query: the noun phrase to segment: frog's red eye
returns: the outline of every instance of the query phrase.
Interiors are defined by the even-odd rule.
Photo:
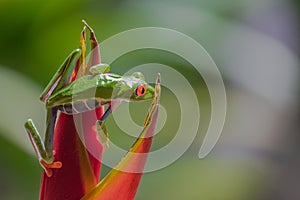
[[[140,85],[136,88],[136,95],[139,96],[143,96],[146,92],[146,86],[142,84]]]

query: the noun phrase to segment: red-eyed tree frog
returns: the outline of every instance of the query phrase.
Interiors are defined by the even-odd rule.
[[[104,124],[105,120],[112,111],[112,102],[130,101],[141,101],[153,99],[155,95],[154,88],[145,81],[143,74],[136,72],[129,76],[122,76],[108,72],[111,70],[108,64],[102,64],[94,66],[89,69],[89,75],[85,75],[70,83],[69,84],[74,69],[71,64],[81,53],[81,49],[77,49],[70,54],[70,55],[56,73],[43,92],[40,97],[40,101],[44,102],[47,110],[46,127],[45,140],[43,142],[38,131],[30,118],[25,124],[25,128],[29,136],[40,163],[48,176],[52,174],[51,168],[60,168],[63,164],[59,161],[54,161],[53,147],[54,133],[54,129],[58,113],[58,111],[70,115],[74,115],[95,109],[100,106],[106,105],[109,106],[101,118],[96,124],[98,134],[98,138],[101,143],[106,146],[108,141],[106,128]]]

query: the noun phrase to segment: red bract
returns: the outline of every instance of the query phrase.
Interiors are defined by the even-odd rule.
[[[97,184],[100,177],[100,170],[101,164],[100,162],[102,154],[102,147],[96,138],[96,131],[92,127],[96,124],[96,120],[102,116],[103,112],[103,108],[101,107],[96,109],[96,111],[92,111],[81,114],[76,117],[76,122],[82,124],[82,132],[84,136],[80,138],[75,122],[74,117],[72,116],[61,113],[59,117],[55,128],[54,149],[56,153],[55,155],[55,159],[61,161],[63,164],[62,168],[58,169],[53,169],[53,174],[50,178],[43,172],[41,183],[40,198],[42,200],[52,200],[56,199],[61,200],[65,200],[69,199],[72,200],[79,199],[89,191]],[[83,76],[87,69],[82,70],[80,68],[86,65],[85,60],[86,54],[85,47],[85,27],[81,34],[80,45],[82,56],[76,61],[76,66],[71,78],[71,81],[75,80],[79,71]],[[100,56],[100,52],[97,41],[93,34],[91,34],[92,46],[91,65],[93,65],[101,63]],[[93,156],[85,149],[85,144],[94,149],[94,156],[96,153],[97,159]],[[81,117],[81,122],[78,122],[78,117]],[[84,145],[82,139],[84,139]]]
[[[147,159],[150,149],[157,119],[158,115],[158,109],[160,94],[160,80],[158,76],[156,87],[156,92],[155,97],[150,108],[144,124],[144,128],[140,134],[136,141],[132,146],[130,150],[122,159],[94,189],[85,196],[82,200],[130,200],[134,199]]]
[[[55,160],[62,162],[62,168],[58,169],[53,169],[53,174],[50,178],[43,172],[41,183],[40,196],[40,200],[77,200],[81,198],[85,200],[98,199],[116,199],[129,200],[134,199],[150,149],[153,135],[158,113],[158,108],[160,92],[159,77],[156,86],[156,95],[153,101],[145,121],[145,126],[139,137],[130,150],[116,167],[99,183],[101,160],[103,148],[97,139],[97,134],[95,128],[96,120],[100,118],[103,114],[103,107],[100,107],[93,111],[86,112],[75,116],[72,116],[61,113],[57,121],[54,133],[54,140]],[[92,29],[84,22],[85,26],[82,32],[80,41],[81,57],[77,60],[75,69],[71,77],[71,81],[75,80],[75,77],[86,75],[88,71],[88,67],[101,63],[99,46]],[[90,32],[91,49],[89,64],[86,63],[86,47],[85,32],[86,26]],[[86,146],[93,150],[93,156],[87,151]]]
[[[55,141],[54,148],[56,152],[55,158],[63,163],[62,168],[53,170],[53,176],[49,177],[43,172],[41,184],[40,199],[43,200],[53,200],[58,199],[65,200],[69,199],[72,200],[79,199],[83,196],[96,185],[99,179],[100,169],[100,164],[99,160],[92,157],[86,150],[76,130],[73,117],[63,114],[61,114],[58,120],[55,131]],[[99,155],[101,155],[102,149],[98,142]],[[91,129],[90,133],[93,133]]]

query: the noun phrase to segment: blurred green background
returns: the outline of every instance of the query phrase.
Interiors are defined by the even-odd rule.
[[[198,153],[210,119],[210,100],[206,85],[201,77],[186,60],[170,53],[158,50],[148,49],[136,51],[124,55],[111,64],[113,72],[123,73],[132,67],[146,63],[161,63],[172,67],[184,75],[190,82],[197,95],[201,112],[200,126],[196,137],[192,144],[180,159],[163,169],[145,174],[142,179],[136,199],[198,199],[221,200],[260,199],[265,200],[300,199],[300,167],[299,150],[300,152],[298,91],[299,69],[299,1],[269,0],[254,1],[246,0],[213,0],[209,1],[195,0],[186,1],[172,0],[153,1],[123,0],[103,1],[99,0],[49,1],[45,2],[34,0],[0,0],[0,87],[1,93],[0,116],[0,199],[38,199],[41,170],[23,127],[25,120],[30,117],[35,121],[41,133],[44,129],[45,112],[43,106],[38,100],[39,94],[65,58],[79,43],[79,37],[82,26],[81,20],[84,19],[93,27],[100,42],[120,32],[139,27],[162,27],[177,30],[193,38],[205,48],[216,63],[224,79],[228,102],[226,122],[221,136],[214,150],[204,159],[198,159]],[[162,103],[168,115],[164,128],[155,137],[152,150],[156,150],[164,146],[174,138],[180,121],[180,102],[176,101],[176,96],[165,86],[162,92]],[[135,139],[123,133],[116,125],[113,118],[109,118],[108,127],[112,141],[126,150]],[[145,103],[137,105],[130,104],[130,111],[135,122],[141,125],[149,104]],[[108,172],[109,167],[103,167],[103,175]],[[104,51],[114,51],[114,49],[100,49]],[[186,95],[183,87],[182,94]]]

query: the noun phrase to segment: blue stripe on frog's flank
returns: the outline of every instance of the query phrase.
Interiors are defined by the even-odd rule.
[[[57,109],[64,113],[69,115],[81,113],[89,111],[94,109],[102,105],[104,105],[108,103],[107,101],[101,101],[101,99],[97,98],[92,98],[94,99],[90,99],[78,101],[73,102],[59,105],[58,104]]]
[[[86,101],[86,105],[91,109],[94,109],[98,107],[99,106],[99,102],[95,99],[89,99]]]

